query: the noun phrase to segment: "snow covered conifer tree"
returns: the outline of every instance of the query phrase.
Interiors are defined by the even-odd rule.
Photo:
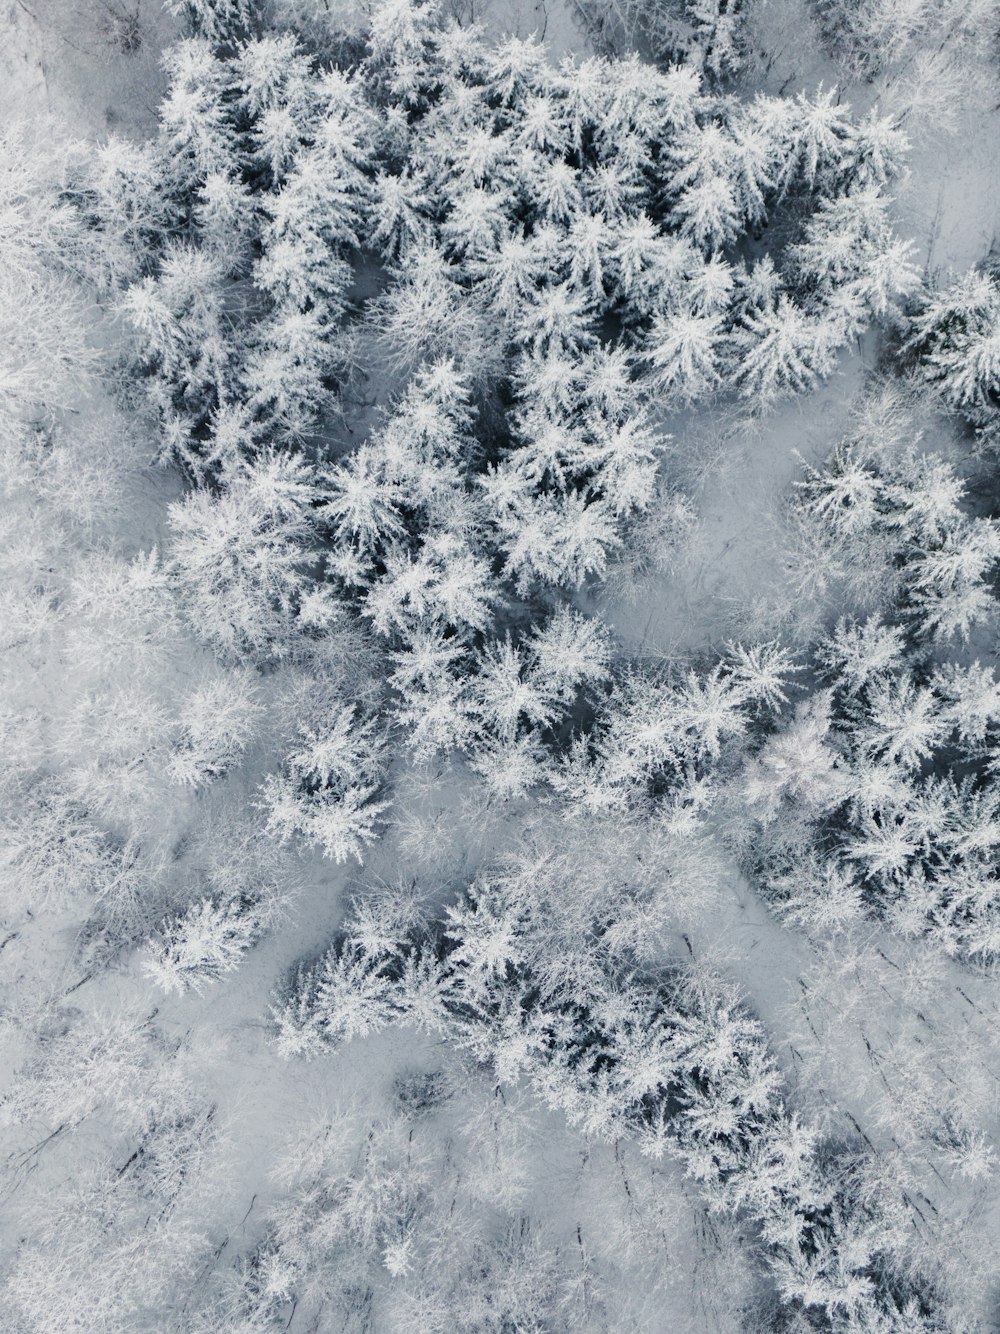
[[[217,55],[209,41],[199,38],[188,38],[170,48],[164,61],[171,83],[160,111],[161,129],[170,185],[182,203],[191,199],[197,189],[212,173],[237,164],[239,160],[238,139],[229,110],[235,94],[231,70]]]
[[[268,776],[263,789],[263,804],[268,813],[268,832],[284,841],[298,832],[338,863],[352,857],[362,862],[366,846],[378,838],[379,816],[389,803],[376,799],[385,766],[384,742],[375,718],[358,721],[355,706],[345,705],[314,729],[302,728],[304,746],[287,757],[282,774]]]
[[[253,461],[240,461],[223,475],[221,492],[216,496],[201,487],[170,508],[173,537],[172,560],[187,613],[198,634],[225,655],[260,654],[280,657],[290,651],[306,597],[315,590],[312,504],[317,494],[314,473],[301,457],[269,450]]]
[[[971,270],[942,291],[930,292],[924,295],[912,320],[906,349],[917,357],[918,373],[936,388],[950,406],[964,413],[977,425],[985,426],[992,422],[1000,410],[1000,284],[992,272]]]
[[[222,266],[209,250],[182,244],[166,248],[156,277],[145,278],[128,289],[119,307],[138,333],[144,367],[150,376],[149,395],[165,426],[184,422],[188,437],[225,401],[234,360],[223,313]],[[175,448],[183,461],[197,467],[198,449],[186,439]]]
[[[195,36],[203,37],[217,47],[229,48],[250,37],[256,27],[261,11],[260,0],[168,0],[168,9],[186,20]]]
[[[703,314],[683,311],[669,311],[656,316],[648,336],[647,353],[656,386],[670,394],[675,393],[682,398],[698,399],[722,383],[719,373],[720,339],[724,328],[721,314]]]
[[[392,982],[386,974],[384,960],[371,956],[344,942],[332,948],[314,969],[300,971],[289,997],[274,1008],[273,1015],[278,1030],[277,1045],[282,1054],[312,1054],[323,1047],[334,1047],[378,1031],[393,1019]]]
[[[145,974],[164,991],[182,993],[190,988],[200,992],[205,985],[237,969],[244,954],[255,942],[261,931],[261,917],[250,904],[234,900],[219,902],[205,899],[190,908],[182,915],[164,923],[161,937],[149,946],[143,965]]]
[[[914,290],[920,278],[911,261],[912,243],[893,239],[887,213],[887,200],[875,186],[823,200],[805,229],[805,238],[793,251],[801,283],[843,321],[849,333],[861,329],[871,316],[882,317],[897,296],[905,296]]]
[[[790,297],[782,292],[774,305],[746,315],[742,327],[734,334],[731,344],[731,366],[743,392],[764,408],[788,391],[800,392],[809,388],[832,368],[835,339],[829,326],[821,317],[809,314]]]
[[[200,686],[184,700],[181,711],[182,730],[168,767],[173,781],[198,787],[223,776],[240,758],[252,737],[260,711],[259,698],[252,679],[234,672]]]

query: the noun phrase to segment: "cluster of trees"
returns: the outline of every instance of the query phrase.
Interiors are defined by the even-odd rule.
[[[732,644],[723,658],[700,669],[643,669],[626,666],[619,671],[589,729],[574,737],[549,780],[565,800],[593,811],[648,812],[672,808],[700,813],[712,796],[717,775],[728,771],[738,758],[748,736],[765,729],[787,700],[786,687],[796,668],[791,655],[775,643],[747,647]]]
[[[444,24],[434,5],[411,3],[376,10],[362,58],[331,68],[286,35],[253,36],[249,9],[193,4],[195,34],[170,50],[159,142],[141,147],[111,141],[72,191],[95,259],[134,335],[133,365],[143,376],[165,447],[211,488],[191,497],[179,521],[185,553],[218,503],[218,541],[249,497],[247,473],[270,447],[294,451],[324,427],[364,342],[377,334],[396,373],[431,366],[402,396],[396,437],[427,396],[449,419],[422,465],[439,472],[450,431],[473,431],[473,399],[483,408],[450,485],[471,492],[508,578],[576,586],[603,571],[625,523],[653,500],[659,446],[650,407],[736,389],[757,405],[809,385],[831,369],[837,350],[915,284],[906,246],[891,235],[885,190],[897,171],[906,140],[887,119],[852,120],[832,93],[744,102],[706,93],[690,66],[660,72],[634,58],[550,66],[540,45],[515,39],[490,49],[476,32]],[[351,487],[393,525],[377,494],[387,478],[357,461]],[[377,261],[387,279],[359,322],[355,275]],[[296,571],[279,567],[266,597],[284,608],[299,586]],[[307,515],[274,517],[291,544]],[[451,513],[447,531],[469,520]],[[423,515],[433,532],[444,516]]]
[[[25,1229],[2,1287],[6,1316],[22,1328],[68,1332],[80,1328],[123,1330],[145,1324],[195,1278],[206,1258],[207,1242],[190,1209],[193,1188],[203,1174],[216,1138],[216,1106],[202,1095],[175,1042],[154,1025],[155,1011],[144,1023],[116,1012],[86,1015],[66,1009],[49,1013],[42,1043],[21,1068],[16,1082],[0,1103],[0,1118],[10,1136],[19,1127],[45,1127],[41,1141],[13,1157],[19,1170],[15,1186],[36,1169],[42,1148],[59,1145],[69,1157],[66,1190],[46,1191],[20,1223]],[[104,1135],[92,1135],[95,1122],[105,1125]]]
[[[798,521],[805,529],[831,592],[857,612],[876,611],[903,625],[911,642],[956,648],[980,628],[988,627],[996,612],[991,580],[1000,550],[1000,527],[995,519],[973,515],[966,481],[947,458],[922,446],[918,419],[904,394],[891,387],[874,390],[861,407],[857,428],[835,450],[822,469],[808,470],[799,486]]]
[[[1,894],[5,924],[68,908],[84,919],[77,955],[90,970],[141,944],[141,977],[178,997],[228,976],[280,916],[294,888],[285,845],[305,843],[338,864],[362,860],[387,826],[399,752],[419,766],[450,761],[486,803],[538,802],[580,842],[575,861],[561,862],[539,843],[463,889],[443,917],[405,891],[359,897],[333,946],[293,978],[273,1007],[277,1049],[308,1058],[400,1025],[419,1028],[497,1076],[498,1098],[521,1078],[594,1143],[624,1141],[655,1163],[678,1160],[710,1213],[751,1231],[787,1327],[894,1334],[940,1327],[940,1295],[912,1261],[909,1206],[874,1153],[826,1139],[790,1111],[762,1028],[722,981],[662,963],[670,924],[719,878],[709,850],[717,814],[763,897],[816,935],[869,916],[976,962],[998,955],[1000,688],[979,647],[993,616],[998,523],[972,514],[960,473],[901,429],[892,397],[872,401],[861,429],[800,485],[796,521],[815,554],[802,578],[850,611],[798,657],[779,642],[739,644],[662,668],[625,662],[578,595],[618,567],[643,572],[692,520],[664,474],[662,412],[729,395],[757,411],[817,383],[846,344],[918,289],[908,245],[892,235],[887,200],[907,143],[894,119],[850,116],[834,92],[743,100],[718,89],[740,64],[742,6],[733,0],[622,1],[604,17],[688,63],[658,68],[629,55],[552,64],[539,44],[449,23],[434,0],[382,0],[352,37],[322,45],[267,28],[256,0],[177,0],[190,34],[170,49],[157,138],[44,156],[11,139],[0,144],[0,478],[16,540],[4,555]],[[453,1187],[451,1147],[423,1115],[448,1100],[435,1076],[399,1085],[393,1115],[364,1128],[349,1154],[329,1127],[281,1184],[288,1189],[247,1258],[191,1326],[249,1331],[337,1317],[364,1328],[395,1279],[394,1327],[418,1331],[601,1328],[583,1240],[579,1275],[504,1197],[499,1219]],[[214,1113],[154,1029],[43,1006],[3,1117],[68,1139],[105,1111],[125,1135],[99,1150],[73,1201],[35,1220],[10,1267],[4,1301],[27,1329],[145,1325],[215,1264],[183,1201],[215,1134]],[[988,266],[909,307],[901,351],[916,374],[991,441],[1000,409],[1000,288]],[[148,462],[118,412],[154,423],[168,498],[154,549],[117,512]],[[74,425],[63,417],[112,319],[124,345],[110,382],[122,401]],[[922,1086],[919,1113],[969,1176],[990,1170],[990,1147],[956,1102],[935,1122]],[[355,448],[350,397],[365,364],[384,414]],[[152,1235],[164,1263],[136,1264]]]
[[[207,1310],[196,1316],[192,1328],[224,1332],[281,1329],[297,1311],[305,1318],[337,1318],[348,1328],[384,1320],[405,1334],[476,1334],[500,1334],[504,1329],[538,1327],[543,1318],[554,1329],[570,1331],[579,1310],[560,1311],[558,1254],[533,1235],[529,1218],[505,1211],[490,1229],[467,1180],[455,1173],[455,1147],[429,1124],[425,1113],[450,1092],[438,1079],[420,1076],[397,1089],[396,1106],[376,1122],[354,1126],[349,1118],[319,1127],[275,1173],[289,1192],[268,1218],[265,1236]]]
[[[261,678],[253,666],[215,661],[186,635],[179,603],[176,567],[153,550],[130,559],[121,553],[117,510],[135,484],[137,468],[130,447],[116,457],[120,419],[102,410],[87,430],[47,428],[11,444],[4,459],[4,504],[22,536],[5,555],[4,764],[0,787],[3,809],[4,917],[15,929],[36,912],[72,913],[82,925],[78,943],[82,961],[95,965],[142,941],[166,912],[174,913],[190,887],[167,843],[165,821],[212,803],[274,726],[263,718]],[[238,819],[227,834],[233,854],[240,844]]]
[[[940,76],[943,66],[939,59],[946,48],[987,53],[995,37],[996,11],[993,0],[811,0],[830,48],[856,76],[871,80],[906,63],[925,62]],[[919,79],[921,71],[917,69],[910,76]]]
[[[341,48],[339,64],[264,28],[254,4],[199,1],[182,7],[193,33],[167,52],[169,83],[156,142],[109,141],[86,161],[72,152],[47,163],[9,144],[7,248],[55,310],[54,284],[82,275],[131,330],[121,381],[138,371],[166,453],[182,461],[195,485],[169,508],[166,549],[125,561],[101,551],[34,561],[16,609],[33,655],[55,640],[94,662],[57,760],[67,800],[107,827],[133,825],[138,792],[151,821],[163,777],[198,792],[237,769],[261,729],[257,672],[288,662],[310,675],[357,652],[358,626],[372,627],[386,653],[387,687],[346,683],[335,700],[313,700],[262,797],[270,832],[305,836],[337,860],[359,856],[377,833],[389,760],[383,720],[388,713],[418,760],[461,748],[494,794],[519,797],[547,776],[566,793],[622,791],[710,754],[762,704],[732,665],[666,690],[635,677],[626,688],[632,714],[656,705],[661,739],[631,740],[607,697],[609,642],[599,629],[570,611],[529,612],[552,584],[570,591],[605,573],[633,525],[657,528],[648,511],[689,519],[663,486],[652,409],[663,399],[684,402],[737,385],[759,402],[811,382],[843,342],[911,283],[906,253],[887,228],[884,192],[905,144],[885,120],[852,121],[831,95],[744,103],[706,93],[690,67],[659,71],[634,59],[551,66],[536,43],[511,40],[491,49],[477,32],[446,24],[433,4],[385,5],[371,17],[363,50]],[[361,344],[376,338],[403,385],[381,431],[339,464],[325,458],[332,411]],[[258,933],[256,898],[201,893],[171,926],[157,968],[188,970],[199,941],[219,969]],[[62,365],[47,341],[8,383],[6,413],[33,491],[63,445],[53,416],[65,402],[35,364]],[[179,693],[174,666],[184,638],[177,612],[222,663]],[[75,337],[63,360],[83,365],[83,319],[25,323],[32,338]],[[360,321],[354,283],[364,265],[378,264],[382,289]],[[571,727],[597,705],[600,719],[566,758]],[[123,689],[118,668],[140,646],[145,670]],[[668,738],[676,724],[692,738],[704,720],[709,734],[688,753]],[[778,243],[752,258],[765,227]]]
[[[345,1328],[386,1327],[408,1334],[500,1334],[510,1329],[545,1329],[557,1334],[608,1329],[611,1283],[621,1282],[629,1261],[604,1238],[618,1230],[621,1205],[605,1199],[598,1228],[587,1217],[572,1227],[538,1213],[524,1177],[525,1110],[512,1094],[503,1101],[478,1069],[452,1059],[442,1068],[404,1070],[392,1081],[379,1114],[342,1105],[291,1137],[270,1176],[283,1195],[269,1210],[260,1237],[227,1273],[217,1275],[213,1293],[189,1314],[190,1328],[201,1334],[231,1334],[334,1323]],[[634,1214],[647,1181],[655,1192],[663,1174],[628,1163],[627,1189],[617,1192]],[[652,1293],[624,1299],[619,1315],[644,1325],[655,1318]],[[678,1220],[661,1209],[656,1230],[675,1244]]]
[[[228,814],[214,826],[210,824],[188,855],[189,868],[180,894],[174,894],[151,935],[151,916],[157,902],[144,902],[143,925],[146,939],[142,962],[143,974],[167,993],[201,992],[206,985],[235,970],[246,952],[281,918],[298,887],[296,875],[290,871],[279,844],[263,837],[259,823],[253,818],[240,820]]]
[[[907,322],[903,354],[912,360],[917,377],[933,388],[947,406],[966,418],[986,445],[996,448],[1000,434],[1000,275],[995,261],[991,259],[979,268],[974,268],[943,289],[925,291]]]
[[[757,830],[749,839],[748,863],[764,893],[813,927],[847,925],[867,913],[911,934],[927,934],[947,952],[991,961],[1000,949],[1000,910],[995,862],[1000,808],[994,775],[1000,688],[992,669],[981,665],[936,667],[905,651],[901,632],[873,618],[863,623],[841,622],[825,651],[833,686],[811,697],[788,726],[771,737],[748,767],[742,795]],[[859,661],[859,650],[872,660]]]
[[[97,360],[87,338],[89,321],[86,298],[72,278],[79,270],[81,255],[79,218],[64,194],[70,163],[66,151],[38,152],[18,128],[7,125],[0,136],[0,213],[4,222],[0,237],[0,328],[3,334],[4,352],[0,384],[0,439],[12,440],[33,424],[73,405]]]
[[[317,966],[301,970],[275,1010],[277,1041],[286,1055],[310,1055],[399,1022],[444,1033],[493,1069],[502,1083],[526,1074],[542,1098],[591,1136],[635,1139],[653,1156],[675,1153],[718,1211],[745,1213],[758,1223],[781,1300],[812,1329],[933,1329],[935,1297],[906,1276],[908,1212],[897,1190],[879,1177],[878,1164],[853,1148],[825,1145],[784,1106],[778,1074],[759,1025],[724,986],[703,976],[644,971],[630,951],[608,936],[596,901],[574,902],[558,869],[543,863],[530,868],[502,868],[472,884],[436,931],[413,923],[412,902],[403,894],[368,903]]]
[[[698,69],[709,82],[725,84],[742,74],[753,51],[752,32],[753,4],[746,0],[584,0],[580,7],[587,20],[589,32],[601,47],[616,50],[640,41],[647,45],[659,63],[682,62]]]
[[[809,652],[814,688],[789,721],[769,736],[750,761],[737,785],[733,829],[757,884],[796,919],[816,927],[841,927],[868,913],[911,934],[927,934],[947,952],[990,961],[1000,945],[995,871],[998,803],[995,774],[1000,687],[993,672],[965,644],[996,624],[995,575],[1000,552],[1000,528],[994,519],[970,514],[964,479],[944,457],[918,449],[897,395],[889,393],[870,402],[858,430],[802,483],[796,504],[839,596],[852,608]]]

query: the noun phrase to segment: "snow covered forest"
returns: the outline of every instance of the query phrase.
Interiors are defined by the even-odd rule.
[[[9,0],[0,29],[0,1332],[20,1334],[989,1334],[1000,1315],[1000,0]]]

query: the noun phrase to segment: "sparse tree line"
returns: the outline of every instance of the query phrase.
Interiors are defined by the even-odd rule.
[[[597,911],[608,903],[566,903],[567,883],[552,863],[529,869],[503,868],[471,885],[437,929],[420,929],[405,893],[360,901],[360,911],[317,965],[301,969],[274,1011],[278,1047],[288,1057],[311,1057],[400,1022],[444,1035],[510,1082],[525,1074],[542,1099],[591,1137],[635,1140],[653,1157],[677,1155],[714,1210],[750,1216],[760,1227],[769,1268],[790,1317],[806,1328],[842,1330],[910,1330],[936,1328],[934,1290],[906,1271],[908,1212],[900,1191],[878,1177],[878,1165],[862,1151],[828,1145],[784,1107],[780,1078],[759,1025],[718,980],[675,972],[646,973],[617,941]]]

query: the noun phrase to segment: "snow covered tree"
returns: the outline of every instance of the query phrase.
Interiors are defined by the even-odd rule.
[[[84,294],[70,276],[70,268],[80,251],[79,218],[61,194],[69,174],[63,153],[32,148],[15,130],[7,130],[0,139],[0,321],[4,349],[0,362],[0,427],[5,435],[29,422],[48,419],[73,405],[95,360],[88,335],[90,323]]]
[[[165,430],[167,451],[172,447],[194,470],[199,467],[199,449],[189,438],[226,399],[233,369],[232,351],[225,327],[221,268],[209,251],[182,244],[170,247],[164,254],[158,276],[144,278],[127,289],[119,308],[137,334],[141,368],[148,377],[147,392]],[[183,432],[175,444],[174,432]]]
[[[919,452],[919,434],[903,399],[891,391],[870,403],[871,420],[861,419],[857,432],[835,450],[824,470],[810,470],[801,485],[802,508],[809,524],[822,540],[833,568],[840,567],[857,608],[886,610],[894,605],[917,634],[947,642],[958,638],[967,639],[973,624],[990,619],[995,607],[990,581],[998,545],[995,521],[966,513],[962,504],[966,487],[952,465],[938,456]]]
[[[804,238],[793,250],[799,283],[843,323],[846,337],[861,330],[873,318],[882,318],[898,298],[914,291],[920,279],[911,259],[913,244],[893,238],[888,217],[888,201],[877,185],[861,189],[857,187],[831,200],[823,200],[805,229]]]
[[[71,899],[96,892],[113,866],[114,848],[107,835],[88,819],[86,809],[76,801],[57,782],[42,780],[27,788],[6,783],[3,804],[5,814],[0,854],[4,871],[4,913],[15,921],[24,911],[37,912]]]
[[[168,0],[167,9],[186,20],[194,35],[202,37],[217,47],[227,48],[245,40],[251,35],[257,24],[261,9],[259,0]]]
[[[198,787],[225,775],[241,757],[253,735],[260,708],[253,679],[235,672],[207,682],[185,698],[181,708],[182,731],[167,769],[174,781]]]
[[[607,633],[598,621],[586,618],[565,606],[556,612],[531,635],[531,646],[534,658],[534,672],[544,684],[542,689],[553,694],[564,704],[574,701],[579,690],[599,687],[607,678],[610,655],[610,645]]]
[[[155,254],[175,222],[175,207],[163,188],[158,155],[155,146],[137,144],[113,137],[95,150],[92,160],[79,169],[74,202],[82,215],[88,247],[92,255],[90,273],[101,289],[119,290],[127,283],[139,279],[151,254]]]
[[[313,506],[318,494],[315,473],[300,456],[269,450],[253,461],[241,461],[224,474],[218,496],[206,488],[195,489],[169,509],[172,538],[171,560],[186,612],[197,633],[225,656],[236,657],[243,654],[280,657],[292,650],[295,636],[336,618],[334,597],[318,584],[313,572],[317,559]],[[319,595],[323,607],[317,607],[314,594]]]
[[[675,392],[682,398],[698,399],[721,384],[719,372],[720,344],[723,322],[721,315],[710,315],[681,311],[656,316],[649,333],[647,354],[657,387],[669,393]]]
[[[152,982],[166,991],[181,994],[189,989],[200,992],[204,986],[235,970],[245,953],[255,942],[261,931],[260,915],[250,904],[234,900],[218,903],[206,899],[164,924],[161,937],[148,947],[142,969]]]
[[[732,364],[742,392],[765,408],[785,393],[806,391],[833,368],[833,348],[838,340],[827,321],[807,312],[783,292],[773,306],[746,313],[743,326],[732,337]]]
[[[365,609],[377,631],[384,636],[412,633],[417,627],[436,624],[461,630],[468,628],[482,632],[488,625],[497,595],[489,564],[468,542],[450,533],[428,537],[414,555],[395,543],[385,555],[385,571],[366,595]]]
[[[390,1000],[391,984],[381,961],[349,947],[328,952],[315,974],[307,978],[300,974],[296,984],[297,991],[309,994],[315,1013],[311,1018],[309,1032],[326,1046],[334,1046],[377,1031],[392,1019],[393,1012]],[[279,1033],[277,1044],[281,1051],[301,1041],[294,1033],[299,1020],[291,1017],[287,1009],[279,1009],[275,1015]]]
[[[937,389],[946,403],[982,428],[993,424],[1000,409],[1000,285],[990,269],[973,269],[942,291],[930,291],[923,295],[911,320],[905,350],[915,357],[918,375]]]
[[[214,171],[239,162],[237,133],[229,110],[235,94],[231,69],[205,38],[193,37],[177,42],[166,54],[165,65],[170,82],[167,94],[160,108],[161,133],[170,186],[181,204],[190,201],[199,187]],[[212,0],[198,0],[207,9]]]
[[[366,846],[378,838],[380,814],[387,808],[389,802],[376,800],[385,768],[384,741],[376,718],[357,719],[355,705],[342,706],[315,729],[302,728],[304,745],[287,756],[282,774],[268,776],[261,796],[268,815],[267,831],[284,842],[297,832],[338,863],[352,857],[362,862]]]

